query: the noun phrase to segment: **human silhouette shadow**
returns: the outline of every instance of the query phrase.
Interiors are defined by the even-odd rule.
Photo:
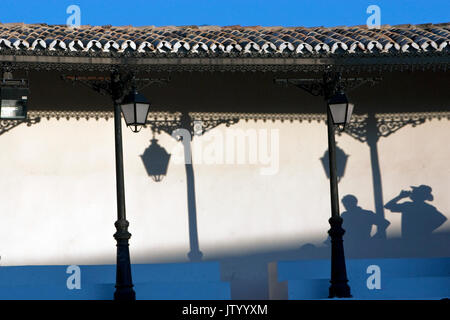
[[[345,233],[343,237],[346,253],[355,254],[362,253],[358,251],[367,249],[376,242],[379,244],[385,240],[377,236],[377,233],[381,230],[385,230],[390,224],[390,222],[371,211],[361,208],[358,204],[358,199],[353,195],[350,194],[343,197],[341,200],[345,210],[341,215],[343,222],[342,226],[345,231]],[[331,240],[329,236],[324,242],[327,246],[331,246]],[[372,237],[371,232],[373,227],[376,227],[376,232]]]
[[[362,241],[363,242],[378,238],[376,233],[371,237],[371,230],[374,225],[377,229],[377,233],[381,230],[385,229],[390,225],[389,221],[377,215],[371,211],[362,209],[358,204],[357,198],[353,195],[350,194],[343,197],[341,201],[346,211],[341,214],[343,221],[343,227],[346,231],[345,235],[345,240],[357,243]]]
[[[385,208],[393,212],[397,212],[402,214],[401,221],[401,232],[403,240],[426,240],[430,238],[433,231],[443,224],[448,219],[432,205],[425,201],[433,201],[432,188],[427,185],[421,185],[417,187],[413,186],[411,191],[402,190],[398,196],[386,203]],[[413,201],[398,202],[406,198],[409,198]]]

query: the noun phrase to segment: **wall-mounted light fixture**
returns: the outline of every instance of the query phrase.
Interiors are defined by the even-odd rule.
[[[4,72],[3,77],[0,83],[0,119],[11,120],[25,120],[27,117],[27,106],[29,90],[28,85],[28,80],[22,79],[13,79],[11,72]]]

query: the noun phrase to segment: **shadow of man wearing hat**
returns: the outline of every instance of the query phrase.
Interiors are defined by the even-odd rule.
[[[386,203],[385,208],[393,212],[398,212],[402,213],[401,225],[402,239],[423,239],[430,236],[432,232],[444,223],[447,219],[443,214],[438,211],[435,207],[425,201],[433,201],[433,195],[431,194],[432,188],[426,185],[421,185],[417,187],[413,186],[411,191],[402,190],[398,196]],[[412,200],[399,203],[399,201],[408,197]]]

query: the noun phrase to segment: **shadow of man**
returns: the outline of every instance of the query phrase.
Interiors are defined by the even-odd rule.
[[[358,204],[357,198],[353,195],[350,194],[343,197],[341,201],[346,211],[341,214],[343,221],[343,227],[346,232],[343,239],[348,243],[356,244],[369,241],[372,239],[378,238],[376,233],[373,237],[371,235],[372,227],[375,226],[378,232],[385,229],[390,225],[389,221],[377,215],[371,211],[362,209]]]
[[[352,256],[366,256],[367,252],[372,250],[371,249],[376,241],[379,246],[381,241],[386,241],[377,236],[377,233],[387,228],[390,224],[390,222],[371,211],[365,210],[358,205],[358,199],[353,195],[350,194],[343,197],[341,201],[345,209],[341,216],[343,220],[343,228],[345,232],[343,240],[346,251],[348,253]],[[329,246],[331,245],[330,237],[323,243]],[[374,225],[377,231],[372,237],[371,233]]]
[[[403,239],[412,240],[424,240],[430,237],[432,232],[444,223],[447,219],[443,214],[438,211],[435,207],[425,201],[431,201],[434,199],[432,193],[432,187],[425,185],[421,185],[417,187],[413,186],[411,191],[402,190],[398,196],[386,203],[385,208],[393,212],[397,212],[402,213],[401,222],[401,233]],[[399,201],[408,197],[412,200],[399,203]]]

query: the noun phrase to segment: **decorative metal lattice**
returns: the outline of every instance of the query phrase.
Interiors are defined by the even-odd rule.
[[[293,78],[289,79],[274,79],[274,83],[284,86],[292,85],[305,91],[314,96],[322,96],[327,97],[332,95],[338,89],[348,92],[365,84],[375,85],[377,83],[381,81],[381,77],[342,77],[339,72],[325,72],[323,78],[297,79]]]
[[[130,91],[133,85],[139,91],[152,84],[166,84],[171,80],[168,78],[136,78],[133,72],[123,72],[113,71],[111,77],[107,76],[87,76],[65,75],[61,76],[62,80],[73,83],[71,84],[79,83],[101,94],[106,95],[113,96],[119,93],[119,95],[116,99],[122,98],[126,93]],[[116,84],[116,88],[112,88],[114,81]],[[115,76],[118,79],[114,79]]]
[[[428,120],[437,119],[450,119],[450,112],[427,112],[419,113],[393,113],[377,114],[354,116],[351,123],[346,128],[344,132],[356,139],[362,142],[367,142],[369,130],[375,129],[375,134],[377,140],[381,137],[386,137],[396,132],[405,126],[410,125],[413,127],[424,123]]]
[[[238,122],[240,119],[236,114],[218,113],[205,113],[195,112],[191,113],[187,112],[175,112],[171,113],[167,112],[162,112],[158,113],[150,113],[148,118],[147,123],[152,129],[153,132],[159,133],[164,132],[172,136],[173,131],[179,129],[184,129],[188,130],[191,136],[191,140],[195,135],[201,135],[224,123],[227,127]]]

